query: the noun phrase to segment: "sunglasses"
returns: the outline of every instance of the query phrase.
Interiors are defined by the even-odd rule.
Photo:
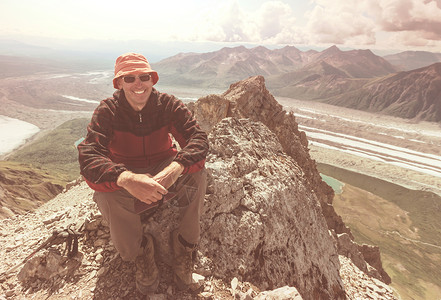
[[[152,77],[151,74],[141,74],[143,75],[135,76],[124,76],[123,79],[125,83],[131,83],[135,82],[137,76],[142,82],[144,82],[149,81],[151,78]]]

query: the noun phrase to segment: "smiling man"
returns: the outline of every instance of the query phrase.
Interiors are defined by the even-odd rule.
[[[186,106],[174,96],[159,92],[153,87],[159,80],[158,72],[152,70],[145,56],[134,53],[126,53],[116,59],[113,83],[116,90],[112,97],[102,101],[95,110],[88,128],[87,138],[78,146],[81,173],[90,187],[95,190],[94,199],[104,218],[108,221],[112,240],[122,259],[126,261],[135,261],[136,269],[135,277],[137,289],[144,294],[156,291],[159,281],[158,269],[154,257],[154,247],[153,236],[143,232],[140,213],[158,205],[173,196],[181,210],[180,226],[171,234],[172,252],[174,256],[174,277],[179,289],[185,289],[192,281],[192,254],[199,240],[200,230],[199,222],[206,186],[205,158],[208,151],[208,143],[207,136],[201,129]],[[173,143],[171,136],[179,143],[180,151]]]

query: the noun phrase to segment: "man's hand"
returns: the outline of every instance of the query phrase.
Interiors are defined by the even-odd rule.
[[[184,166],[181,164],[177,162],[173,161],[169,165],[156,175],[152,178],[164,187],[168,189],[171,185],[172,186],[184,170]]]
[[[162,199],[163,195],[167,194],[167,189],[163,186],[157,181],[148,174],[136,174],[129,171],[125,171],[121,173],[117,180],[117,185],[125,189],[132,195],[141,201],[150,204],[158,201]]]

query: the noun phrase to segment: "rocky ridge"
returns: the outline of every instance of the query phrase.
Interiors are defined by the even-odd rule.
[[[323,182],[314,161],[310,158],[307,139],[304,132],[299,131],[294,115],[286,112],[265,87],[265,80],[261,75],[233,84],[223,95],[211,95],[199,99],[194,108],[195,114],[204,130],[210,131],[212,126],[226,117],[247,118],[264,123],[278,138],[285,152],[297,162],[307,178],[306,185],[315,192],[319,201],[329,229],[333,231],[338,238],[345,239],[345,246],[349,241],[352,246],[346,247],[346,255],[349,248],[353,250],[351,256],[361,258],[356,260],[358,267],[364,271],[371,270],[370,274],[390,284],[390,278],[377,261],[381,261],[378,247],[356,245],[349,228],[345,226],[340,216],[336,214],[332,204],[334,192],[327,184]],[[374,264],[378,269],[373,269]],[[370,255],[377,252],[377,255]]]
[[[332,299],[354,298],[395,299],[389,287],[371,275],[381,278],[381,267],[374,263],[375,259],[368,259],[367,252],[353,242],[349,231],[332,209],[332,190],[322,182],[313,162],[309,157],[306,137],[299,132],[293,116],[284,112],[264,86],[263,78],[255,77],[234,85],[222,95],[213,95],[199,101],[194,108],[197,115],[203,109],[220,118],[215,123],[213,118],[201,118],[201,125],[213,124],[209,137],[212,148],[207,159],[209,185],[205,201],[201,243],[196,258],[196,272],[204,277],[194,277],[200,284],[195,284],[193,292],[177,292],[171,283],[167,234],[177,225],[169,219],[179,213],[171,202],[152,214],[145,216],[145,230],[151,232],[158,242],[161,279],[159,291],[149,299],[263,299],[272,293],[276,299]],[[53,299],[81,299],[86,298],[107,299],[143,299],[136,292],[133,281],[133,265],[122,262],[109,239],[108,228],[97,211],[92,199],[92,192],[83,182],[60,195],[34,212],[9,218],[1,222],[0,259],[6,263],[2,267],[2,273],[20,262],[49,236],[54,228],[68,228],[80,229],[79,254],[69,258],[62,254],[63,243],[41,250],[21,270],[8,273],[0,279],[4,297],[23,299],[49,297]]]
[[[0,279],[0,299],[145,299],[137,293],[133,282],[134,266],[122,262],[112,244],[106,223],[101,217],[92,199],[92,190],[83,182],[74,186],[31,213],[16,216],[0,221],[0,258],[3,262],[0,273],[4,275],[6,270],[17,265],[58,228],[66,228],[70,225],[77,228],[86,223],[83,235],[79,240],[79,250],[81,254],[74,261],[70,268],[66,266],[67,257],[61,255],[64,245],[53,246],[48,250],[42,250],[34,256],[28,266],[41,266],[38,270],[29,272],[22,266]],[[180,293],[174,290],[169,269],[163,262],[159,265],[162,277],[157,295],[151,295],[149,299],[303,299],[295,288],[286,286],[272,290],[262,291],[249,282],[244,282],[235,277],[231,281],[223,280],[207,274],[201,264],[206,264],[199,251],[196,271],[206,275],[198,290],[191,293]],[[339,255],[340,265],[340,274],[348,299],[395,299],[390,288],[385,284],[363,273],[346,257]],[[25,283],[18,281],[18,272],[21,272],[24,280],[28,276],[33,278]],[[46,262],[48,257],[53,257],[51,269]],[[75,262],[82,261],[80,266]]]

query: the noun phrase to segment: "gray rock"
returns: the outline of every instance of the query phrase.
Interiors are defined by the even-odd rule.
[[[307,189],[304,174],[296,162],[284,153],[276,135],[260,122],[252,122],[247,119],[226,118],[214,127],[209,137],[211,149],[207,162],[208,180],[214,192],[206,196],[202,226],[202,236],[200,250],[213,261],[216,275],[226,278],[240,277],[257,285],[262,289],[275,288],[286,285],[296,286],[306,299],[335,299],[344,298],[344,289],[338,274],[339,265],[337,251],[332,238],[329,234],[318,200],[313,191]]]
[[[260,293],[257,297],[253,298],[256,300],[301,300],[303,299],[299,293],[296,288],[292,287],[285,286],[271,291],[267,291]]]
[[[45,280],[49,280],[56,277],[61,277],[67,274],[72,274],[81,264],[82,258],[82,254],[79,254],[72,258],[68,259],[60,254],[57,250],[53,249],[49,249],[36,254],[35,256],[28,260],[18,274],[18,279],[24,283],[36,278]]]

